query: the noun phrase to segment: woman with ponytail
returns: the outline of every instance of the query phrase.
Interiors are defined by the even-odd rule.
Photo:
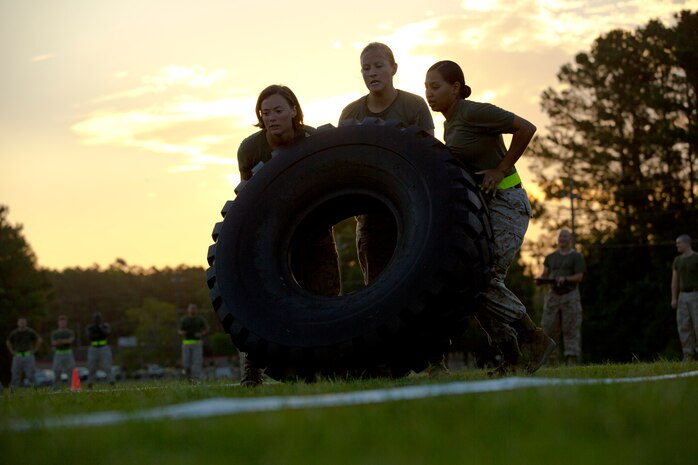
[[[439,61],[429,68],[425,79],[426,99],[432,110],[443,114],[446,120],[444,124],[444,141],[458,159],[482,177],[481,186],[487,200],[494,237],[494,263],[492,275],[483,304],[477,315],[478,320],[502,353],[505,362],[497,371],[502,374],[523,363],[527,371],[532,373],[545,363],[556,344],[530,319],[519,298],[506,287],[504,282],[508,268],[522,244],[531,214],[531,207],[515,165],[526,149],[537,129],[531,122],[495,105],[468,100],[472,89],[466,85],[462,69],[454,61]],[[503,134],[513,134],[509,148],[504,145]],[[522,352],[527,355],[526,360],[519,360]]]

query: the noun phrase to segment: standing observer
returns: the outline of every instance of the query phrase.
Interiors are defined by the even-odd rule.
[[[23,374],[28,378],[33,386],[36,386],[36,363],[34,354],[37,352],[43,340],[36,331],[27,326],[27,322],[26,318],[19,318],[17,321],[17,328],[10,333],[6,341],[6,345],[8,349],[13,356],[11,368],[11,378],[10,387],[12,391],[19,386],[22,379]]]
[[[563,340],[565,358],[568,364],[578,364],[581,359],[581,346],[582,308],[578,285],[582,281],[585,270],[585,262],[583,256],[573,248],[573,235],[568,231],[563,229],[558,234],[558,249],[545,257],[544,264],[544,270],[537,283],[542,284],[546,282],[550,284],[550,288],[544,299],[544,310],[541,324],[544,330],[559,346],[561,333]],[[551,360],[557,360],[558,355],[554,353]]]
[[[51,343],[54,349],[53,366],[54,375],[53,388],[56,389],[59,387],[62,373],[66,373],[68,381],[76,365],[72,349],[75,338],[74,332],[67,325],[68,320],[65,315],[58,316],[58,328],[51,333]]]
[[[682,348],[684,361],[695,361],[698,355],[698,253],[693,251],[690,236],[683,234],[676,239],[676,247],[680,255],[675,258],[672,268],[671,292],[672,296],[671,306],[676,310],[677,327]]]
[[[194,304],[189,304],[187,310],[187,314],[180,319],[178,333],[183,336],[182,345],[182,365],[184,374],[188,380],[200,380],[203,368],[203,348],[202,337],[208,333],[209,329],[208,323],[202,316],[198,315],[198,307]]]
[[[111,331],[110,325],[102,320],[101,313],[97,312],[93,314],[93,319],[91,324],[87,326],[86,331],[90,345],[88,349],[88,361],[87,359],[89,373],[88,378],[88,387],[92,387],[96,379],[96,373],[98,369],[102,369],[105,373],[110,384],[114,385],[114,376],[112,372],[112,354],[110,346],[108,344],[107,339]]]

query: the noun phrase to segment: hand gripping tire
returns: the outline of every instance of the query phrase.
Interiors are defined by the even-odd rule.
[[[222,211],[223,221],[215,225],[212,236],[215,243],[209,247],[207,280],[214,309],[236,346],[267,368],[267,374],[278,379],[311,378],[317,375],[355,375],[390,372],[400,374],[424,368],[431,351],[442,352],[443,348],[434,346],[461,332],[467,316],[477,310],[479,299],[488,281],[492,252],[492,236],[486,205],[473,178],[438,140],[415,127],[405,128],[398,123],[370,119],[358,124],[320,127],[317,133],[288,149],[276,152],[270,161],[258,167],[252,179],[238,186],[236,199],[226,203]],[[313,231],[321,230],[349,217],[366,213],[387,215],[393,219],[397,232],[396,248],[386,268],[370,285],[354,294],[330,297],[313,294],[299,286],[292,272],[293,249]]]

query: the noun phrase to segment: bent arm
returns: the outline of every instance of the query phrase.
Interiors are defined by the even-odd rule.
[[[583,274],[584,273],[581,272],[565,277],[565,281],[569,283],[577,284],[581,282],[583,278]]]
[[[527,148],[537,129],[536,126],[527,120],[516,115],[512,124],[512,140],[506,154],[497,167],[498,170],[505,174],[511,170]]]
[[[511,130],[513,135],[511,143],[505,155],[496,168],[476,172],[483,175],[482,187],[485,192],[495,194],[497,187],[504,177],[515,165],[524,152],[536,131],[536,127],[528,121],[520,117],[515,115]]]

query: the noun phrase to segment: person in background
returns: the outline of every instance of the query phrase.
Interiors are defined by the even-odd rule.
[[[292,146],[315,132],[314,128],[304,125],[302,108],[297,98],[289,87],[281,85],[270,85],[259,94],[255,109],[259,130],[242,141],[237,152],[238,167],[243,181],[251,179],[253,175],[253,170],[260,162],[265,163],[271,160],[273,150]],[[293,251],[293,273],[299,286],[312,293],[328,296],[338,296],[341,291],[341,283],[338,256],[331,225],[326,229],[310,232],[304,243],[297,249]],[[254,387],[263,384],[263,368],[247,354],[241,353],[242,369],[241,386]]]
[[[693,250],[691,237],[686,234],[682,234],[676,240],[676,247],[680,255],[675,258],[672,267],[671,294],[671,305],[676,311],[677,327],[682,348],[684,361],[694,361],[698,356],[698,254]]]
[[[64,372],[66,374],[68,382],[70,382],[72,373],[76,365],[72,349],[75,338],[74,332],[67,325],[68,321],[66,315],[60,315],[57,320],[58,328],[51,333],[51,343],[54,350],[53,365],[54,379],[53,384],[53,388],[57,390],[60,385],[61,377]]]
[[[20,385],[23,375],[27,377],[33,386],[36,386],[36,365],[35,354],[38,350],[42,342],[41,336],[34,330],[28,326],[26,318],[20,317],[17,321],[17,328],[10,332],[6,340],[6,345],[9,351],[13,356],[11,368],[11,376],[10,389],[14,390]]]
[[[444,140],[454,156],[482,177],[481,188],[486,198],[494,239],[493,273],[485,294],[483,307],[477,312],[477,319],[490,337],[493,344],[501,350],[504,360],[496,372],[502,375],[522,364],[531,374],[546,362],[556,344],[530,318],[518,297],[505,286],[507,270],[521,246],[531,215],[531,207],[515,165],[527,147],[537,128],[533,124],[517,115],[494,105],[468,100],[472,90],[465,82],[463,71],[454,61],[439,61],[429,68],[425,81],[425,95],[431,109],[444,115]],[[511,144],[506,148],[502,134],[512,134]]]
[[[91,324],[87,326],[86,332],[90,345],[88,349],[88,354],[87,361],[89,373],[88,378],[88,387],[91,388],[96,380],[96,374],[99,369],[103,370],[106,374],[107,379],[110,384],[114,386],[114,375],[112,371],[112,353],[109,345],[107,339],[111,331],[110,325],[102,320],[101,313],[95,311]]]
[[[564,344],[564,355],[568,364],[578,364],[581,360],[581,348],[582,308],[578,285],[582,281],[585,270],[585,264],[584,257],[573,248],[573,235],[567,230],[563,229],[558,234],[558,249],[544,258],[544,271],[536,283],[540,284],[549,283],[550,288],[544,299],[544,309],[541,324],[543,329],[559,346],[561,332]],[[550,360],[557,360],[558,354],[554,351]]]
[[[200,380],[202,376],[203,364],[203,348],[202,337],[206,335],[209,330],[209,326],[207,322],[202,316],[198,315],[198,307],[194,304],[189,304],[187,308],[187,314],[180,319],[178,333],[183,337],[182,344],[182,365],[185,376],[190,380]]]
[[[374,42],[368,44],[360,54],[361,73],[369,93],[345,107],[340,116],[340,124],[345,120],[361,121],[369,117],[398,121],[408,126],[416,125],[433,136],[434,130],[434,122],[424,99],[419,96],[395,88],[393,80],[398,68],[392,50],[385,44]],[[364,276],[364,284],[369,284],[384,270],[391,258],[395,249],[397,237],[396,227],[392,218],[376,215],[361,215],[357,217],[356,238],[359,263]]]

